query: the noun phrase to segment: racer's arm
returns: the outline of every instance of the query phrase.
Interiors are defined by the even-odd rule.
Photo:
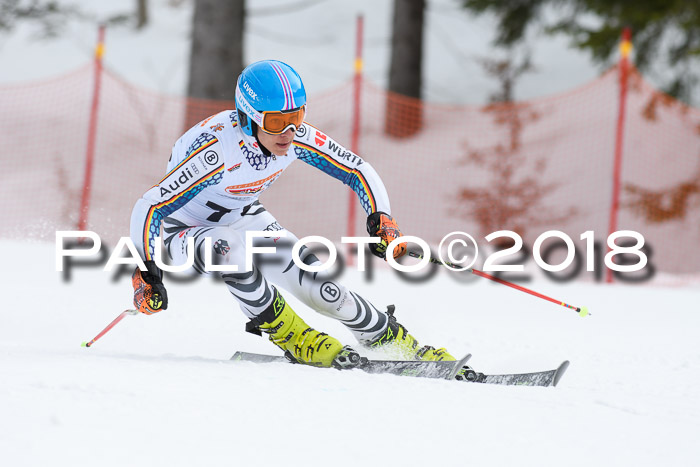
[[[183,160],[176,165],[161,181],[146,192],[136,203],[132,211],[130,231],[132,241],[145,261],[153,260],[155,240],[160,235],[162,219],[179,209],[186,204],[204,188],[219,183],[223,177],[224,169],[224,159],[221,144],[217,138],[204,132],[189,147]]]
[[[154,263],[155,238],[160,236],[162,219],[179,209],[192,199],[204,188],[219,183],[223,177],[224,169],[223,153],[219,139],[204,132],[189,147],[182,161],[176,164],[160,182],[145,193],[136,203],[132,212],[130,230],[132,240],[144,261],[147,269],[143,271],[136,268],[132,276],[132,284],[134,288],[134,304],[141,313],[151,314],[167,308],[167,293],[162,282],[162,272]]]
[[[367,215],[367,230],[370,235],[381,237],[381,242],[369,246],[371,252],[377,256],[384,258],[388,244],[402,235],[396,223],[390,214],[391,210],[387,191],[380,177],[371,165],[355,154],[340,145],[323,133],[309,125],[304,123],[301,137],[298,132],[294,142],[297,158],[309,164],[338,179],[355,191]],[[406,254],[406,242],[396,245],[393,252],[394,259]]]
[[[391,213],[389,198],[386,189],[380,177],[371,165],[318,130],[307,124],[303,124],[304,133],[302,137],[297,136],[294,141],[295,151],[298,159],[317,168],[348,186],[357,194],[361,204],[367,215],[377,212]]]

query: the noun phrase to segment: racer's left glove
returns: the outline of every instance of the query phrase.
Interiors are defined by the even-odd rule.
[[[386,251],[389,244],[395,239],[403,236],[392,216],[383,212],[378,211],[369,215],[367,219],[367,230],[370,236],[377,236],[381,238],[381,242],[369,245],[370,251],[375,255],[382,258],[386,258]],[[405,241],[395,246],[393,252],[394,260],[404,255],[407,250],[407,245]]]

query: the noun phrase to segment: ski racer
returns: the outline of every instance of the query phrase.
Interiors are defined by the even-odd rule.
[[[239,266],[237,271],[220,273],[228,289],[249,321],[245,330],[258,334],[267,333],[271,341],[297,362],[322,367],[342,367],[348,356],[357,352],[334,337],[312,328],[294,311],[273,283],[288,291],[309,307],[344,324],[363,346],[385,349],[397,358],[423,360],[456,360],[444,349],[420,344],[393,315],[393,306],[382,312],[368,300],[340,283],[300,269],[292,260],[291,246],[299,239],[289,231],[281,238],[256,238],[255,247],[276,247],[276,261],[257,261],[246,271],[245,264],[246,231],[284,231],[273,215],[257,199],[296,160],[300,160],[339,180],[354,190],[367,214],[367,233],[381,238],[381,242],[369,245],[373,254],[385,258],[388,243],[403,235],[392,215],[387,192],[380,178],[370,164],[341,146],[319,130],[305,123],[306,93],[300,77],[292,67],[279,61],[266,60],[250,64],[238,78],[235,93],[236,110],[222,111],[193,126],[174,144],[165,176],[136,202],[131,217],[131,237],[145,262],[146,270],[136,269],[133,274],[134,303],[139,312],[149,315],[168,308],[168,300],[162,272],[154,262],[155,238],[164,233],[163,243],[173,264],[184,264],[188,254],[194,254],[193,269],[205,274],[206,254],[219,266]],[[305,248],[299,256],[308,265],[320,264],[319,260]],[[391,253],[396,259],[406,252],[406,243],[400,243]],[[194,238],[194,252],[188,251],[187,238]]]

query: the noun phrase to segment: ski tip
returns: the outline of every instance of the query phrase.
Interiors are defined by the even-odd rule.
[[[587,307],[581,307],[579,312],[579,316],[583,317],[587,316],[591,314],[588,309]]]
[[[554,380],[553,378],[552,386],[557,386],[558,383],[561,378],[566,371],[570,363],[568,360],[566,360],[560,364],[555,373]]]
[[[81,345],[81,347],[87,347],[85,348],[89,347],[88,343],[86,342],[82,342]]]

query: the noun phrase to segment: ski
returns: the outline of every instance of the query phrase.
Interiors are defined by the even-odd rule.
[[[384,374],[452,380],[471,357],[471,353],[457,361],[424,361],[366,360],[357,368],[368,373],[377,374]],[[569,365],[569,361],[564,361],[556,369],[536,372],[515,374],[485,375],[477,381],[466,381],[488,384],[530,386],[556,386]],[[277,356],[237,351],[230,359],[236,361],[246,361],[256,363],[296,363],[289,360],[284,356]]]
[[[489,384],[509,385],[532,386],[556,386],[570,364],[568,360],[561,363],[556,369],[544,371],[518,374],[487,375],[479,382]]]
[[[466,363],[472,355],[468,354],[458,361],[407,361],[391,360],[387,361],[383,360],[365,360],[356,368],[368,373],[377,374],[390,374],[402,376],[407,376],[440,379],[453,379],[457,373]],[[245,352],[238,352],[234,353],[230,360],[239,361],[246,361],[256,363],[296,363],[289,360],[284,356],[276,356]]]

